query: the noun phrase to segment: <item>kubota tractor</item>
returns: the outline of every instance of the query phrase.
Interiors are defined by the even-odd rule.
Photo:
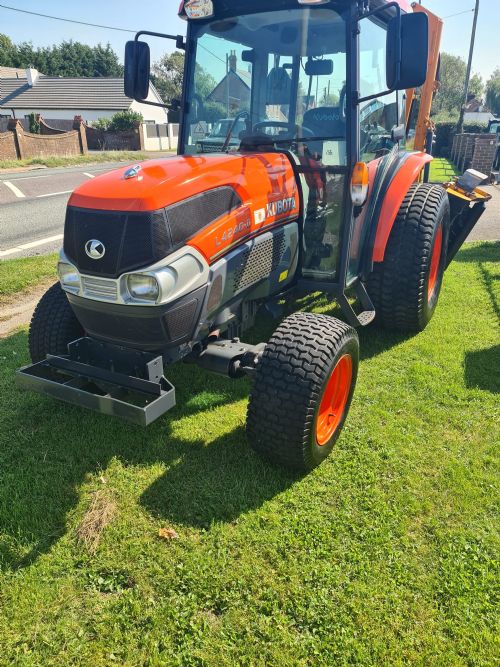
[[[432,157],[421,150],[406,151],[408,102],[420,86],[420,122],[426,124],[435,84],[441,22],[426,11],[403,0],[185,0],[179,13],[187,22],[187,38],[141,32],[126,46],[125,87],[128,96],[144,102],[149,92],[150,48],[141,35],[171,38],[186,55],[183,98],[170,104],[181,111],[178,157],[151,160],[97,177],[77,188],[69,200],[58,270],[60,281],[42,297],[31,322],[29,342],[33,365],[18,371],[19,384],[63,400],[147,425],[175,405],[175,390],[163,374],[169,365],[184,359],[233,378],[248,373],[253,381],[248,410],[247,432],[250,445],[267,459],[307,471],[328,457],[345,421],[357,381],[359,345],[355,327],[368,325],[375,319],[386,329],[415,332],[426,328],[436,308],[445,269],[481,213],[487,198],[471,175],[444,187],[423,182],[423,170]],[[294,294],[323,292],[340,304],[344,320],[300,311],[283,320],[269,341],[255,346],[242,341],[263,306],[273,307]],[[219,121],[232,119],[217,152],[204,138]]]

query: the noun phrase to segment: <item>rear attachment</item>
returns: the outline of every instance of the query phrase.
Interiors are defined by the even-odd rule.
[[[448,243],[446,268],[448,267],[484,212],[486,203],[491,199],[491,195],[481,190],[477,186],[489,178],[485,175],[473,170],[468,170],[454,182],[443,184],[449,195],[451,219],[449,238]]]
[[[19,386],[60,400],[105,414],[117,416],[143,426],[147,426],[175,406],[175,389],[163,375],[163,357],[101,342],[85,337],[68,344],[68,356],[48,356],[45,360],[18,370],[16,379]]]

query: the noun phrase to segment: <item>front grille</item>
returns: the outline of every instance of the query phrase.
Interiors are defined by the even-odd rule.
[[[152,264],[166,257],[173,250],[164,210],[144,213],[106,212],[68,207],[66,217],[64,237],[64,252],[83,274],[115,278],[126,272]],[[105,253],[102,259],[96,260],[88,257],[85,251],[85,244],[92,239],[98,240],[105,246]]]
[[[270,237],[260,242],[257,240],[252,248],[242,253],[240,263],[234,274],[234,288],[235,292],[246,288],[269,276],[272,271],[276,269],[280,262],[286,249],[285,232],[281,230]]]
[[[222,216],[241,206],[242,202],[237,193],[229,185],[207,191],[164,209],[150,212],[113,212],[68,207],[66,217],[64,237],[64,252],[83,274],[111,278],[116,278],[124,273],[149,266],[165,258],[175,249],[181,246],[192,236]],[[86,254],[85,247],[89,240],[98,240],[105,246],[105,253],[101,259],[93,259]]]
[[[91,298],[104,299],[116,302],[118,298],[117,284],[115,281],[106,279],[82,276],[82,288],[84,296]]]

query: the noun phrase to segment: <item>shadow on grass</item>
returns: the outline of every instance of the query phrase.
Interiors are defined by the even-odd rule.
[[[465,374],[466,386],[469,388],[479,388],[494,393],[500,393],[500,344],[489,348],[472,352],[467,352],[465,356]]]

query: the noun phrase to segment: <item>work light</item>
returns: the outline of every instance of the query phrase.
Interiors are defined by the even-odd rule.
[[[64,262],[59,262],[57,269],[59,278],[61,283],[64,288],[69,288],[70,291],[74,292],[78,292],[80,289],[80,277],[78,271],[75,267],[68,263]]]
[[[158,282],[154,276],[143,274],[130,274],[127,279],[127,286],[131,296],[136,299],[151,301],[156,301],[159,295],[159,287]]]

